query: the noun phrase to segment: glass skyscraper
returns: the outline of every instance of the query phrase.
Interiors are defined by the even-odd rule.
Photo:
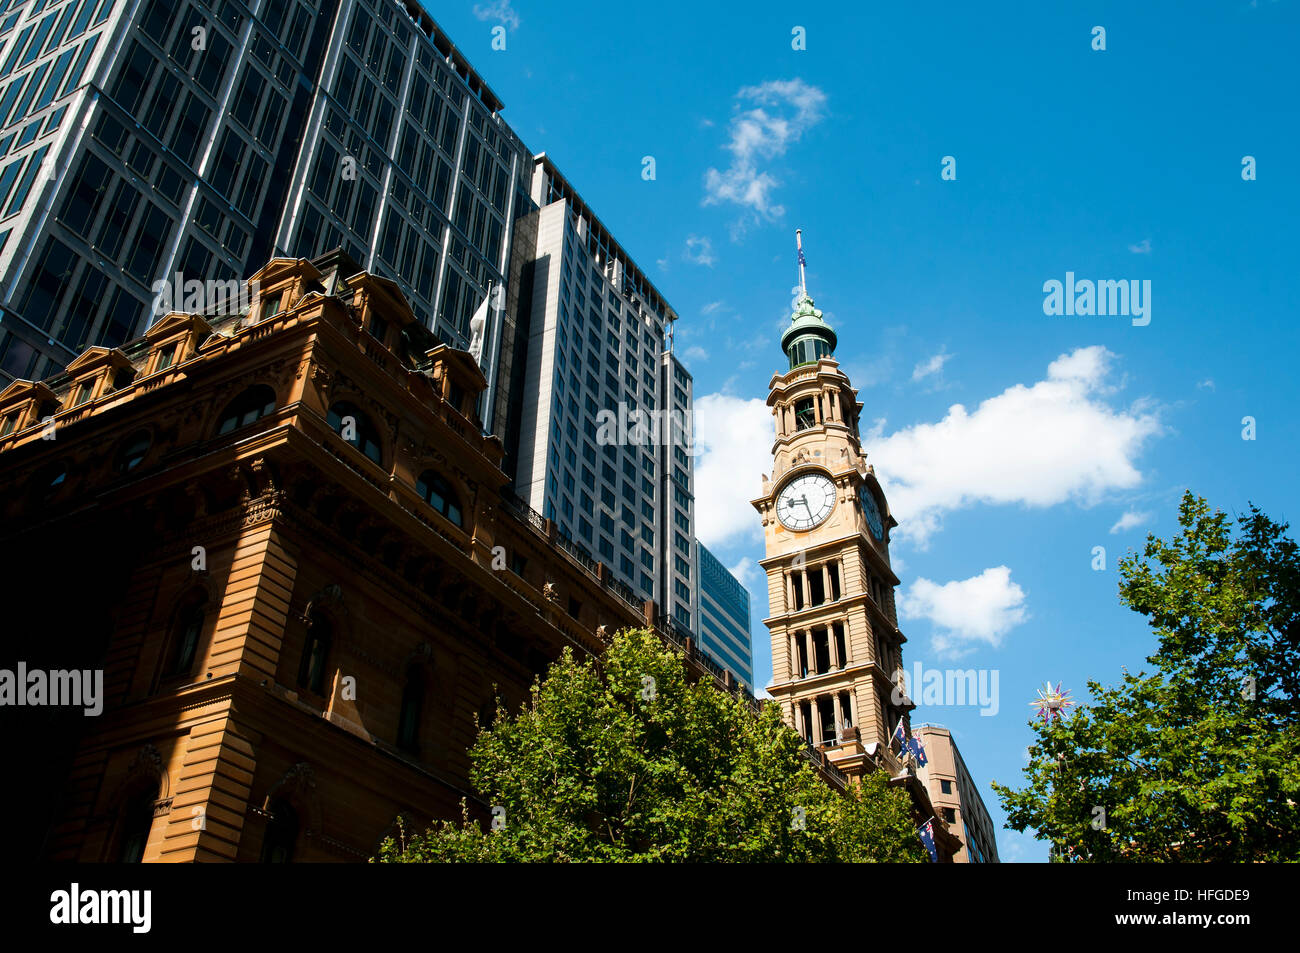
[[[699,645],[753,692],[753,657],[750,627],[750,596],[746,589],[707,548],[697,542],[700,610]]]
[[[654,600],[677,625],[692,630],[689,561],[683,589],[669,561],[690,560],[694,513],[690,492],[692,461],[680,447],[689,435],[664,425],[666,409],[677,407],[690,419],[689,377],[664,349],[665,332],[676,313],[546,156],[537,156],[532,197],[539,210],[521,222],[515,256],[520,260],[519,325],[506,331],[518,342],[517,382],[510,389],[522,397],[512,407],[507,468],[512,469],[518,496],[557,525],[558,533],[612,570],[640,600]],[[660,422],[637,430],[636,420]],[[684,460],[674,463],[673,446]],[[679,537],[686,543],[678,558]]]
[[[226,0],[39,0],[23,4],[0,0],[0,384],[55,374],[87,345],[116,346],[157,319],[154,283],[174,277],[226,280],[251,274],[271,256],[310,257],[339,246],[364,267],[397,279],[420,319],[444,341],[465,347],[469,318],[506,269],[514,218],[530,205],[532,155],[500,117],[501,103],[420,5],[389,0],[255,0],[247,5]],[[499,342],[488,340],[484,364],[493,361]],[[485,415],[492,426],[493,394]]]

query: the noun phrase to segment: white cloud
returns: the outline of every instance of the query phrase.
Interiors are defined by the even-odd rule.
[[[730,166],[722,171],[711,167],[706,171],[704,204],[734,203],[750,211],[755,218],[777,219],[784,215],[784,208],[775,202],[772,194],[779,181],[768,171],[759,167],[759,161],[780,157],[810,128],[824,118],[826,95],[822,90],[797,78],[770,82],[743,88],[736,95],[736,113],[730,121],[730,140],[725,147],[731,154]]]
[[[1213,379],[1205,379],[1196,385],[1198,389],[1206,389],[1215,390],[1215,383]]]
[[[1140,243],[1128,245],[1128,249],[1131,253],[1138,254],[1150,254],[1152,249],[1150,239],[1143,239]]]
[[[1009,630],[1025,621],[1028,616],[1024,603],[1025,593],[1011,578],[1011,571],[1006,565],[986,569],[979,575],[967,579],[938,584],[926,578],[919,578],[899,594],[898,609],[903,617],[928,620],[934,627],[933,648],[938,655],[951,657],[965,654],[981,643],[997,648]]]
[[[912,374],[912,381],[919,381],[929,376],[941,373],[944,366],[952,355],[940,352],[934,355],[925,361],[917,363]]]
[[[693,361],[702,362],[707,360],[709,356],[707,350],[697,345],[692,345],[684,350],[683,355],[688,361]]]
[[[1116,389],[1107,382],[1113,355],[1102,346],[1090,346],[1060,356],[1048,366],[1046,379],[1030,385],[1017,384],[982,402],[973,412],[955,403],[940,422],[919,424],[883,437],[883,420],[864,438],[885,488],[902,534],[923,549],[942,524],[943,514],[982,503],[1044,507],[1074,500],[1090,506],[1109,491],[1132,488],[1142,481],[1135,462],[1147,439],[1161,431],[1157,415],[1147,402],[1139,401],[1126,408],[1112,407],[1106,398]]]
[[[1110,534],[1117,534],[1152,521],[1153,513],[1145,511],[1141,512],[1130,510],[1122,514],[1116,522],[1110,529]]]
[[[729,572],[751,592],[751,597],[756,598],[755,590],[761,581],[765,584],[766,576],[756,562],[747,557],[742,557],[736,565],[728,568]]]
[[[694,403],[696,445],[700,455],[695,459],[696,535],[707,547],[714,548],[733,540],[762,541],[760,517],[748,501],[761,493],[762,475],[772,473],[771,449],[775,434],[771,412],[763,400],[742,398],[715,392],[698,399]]]
[[[692,235],[687,238],[683,257],[690,262],[708,267],[712,267],[717,261],[713,251],[711,240],[707,237]]]
[[[704,315],[712,314],[719,310],[723,306],[724,302],[720,300],[716,300],[708,303],[701,308],[701,313]]]
[[[475,4],[472,11],[476,18],[482,21],[493,20],[499,21],[513,30],[517,30],[522,22],[512,6],[510,0],[495,0],[495,2],[483,5]]]

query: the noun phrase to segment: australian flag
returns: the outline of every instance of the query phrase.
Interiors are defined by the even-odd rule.
[[[908,744],[905,733],[904,721],[900,718],[899,722],[894,732],[891,736],[888,747],[892,748],[894,741],[898,741],[900,745],[900,753]]]
[[[912,736],[906,742],[915,759],[918,766],[925,766],[928,761],[923,744],[919,738]]]
[[[937,862],[938,856],[933,834],[932,818],[926,822],[919,830],[920,837],[930,856],[931,862]]]
[[[806,267],[806,260],[801,247],[797,250],[798,264]]]

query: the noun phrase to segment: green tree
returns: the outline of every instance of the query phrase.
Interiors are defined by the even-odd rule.
[[[1126,672],[1117,688],[1088,682],[1094,702],[1048,725],[1036,722],[1037,743],[1031,746],[1026,788],[1015,790],[994,783],[1014,830],[1032,829],[1051,842],[1055,859],[1107,861],[1300,861],[1300,692],[1300,555],[1284,524],[1274,522],[1254,506],[1235,522],[1188,491],[1179,508],[1180,533],[1168,542],[1149,535],[1143,553],[1126,556],[1120,563],[1122,602],[1148,618],[1158,640],[1158,651],[1147,659],[1152,674]]]
[[[927,857],[915,829],[907,794],[889,787],[881,771],[842,795],[819,779],[801,752],[802,740],[781,721],[778,706],[766,705],[759,713],[706,679],[690,681],[680,655],[648,630],[618,632],[602,658],[577,661],[568,649],[532,689],[530,702],[512,719],[499,704],[494,726],[481,731],[471,751],[471,781],[498,818],[485,828],[465,813],[462,823],[444,821],[413,837],[404,831],[383,845],[378,858],[385,862],[722,861],[921,861]]]

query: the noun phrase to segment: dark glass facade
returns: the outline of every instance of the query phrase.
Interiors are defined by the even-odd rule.
[[[699,570],[699,637],[701,647],[743,683],[753,689],[753,660],[750,627],[750,597],[747,590],[704,545],[697,543]]]
[[[467,345],[469,318],[507,266],[513,219],[530,208],[531,154],[500,117],[500,103],[419,4],[382,0],[262,0],[247,5],[227,0],[58,0],[23,4],[0,0],[0,381],[54,375],[87,345],[115,346],[148,327],[165,309],[158,281],[229,280],[251,273],[271,256],[312,257],[340,246],[363,267],[396,279],[424,324],[455,346]]]

